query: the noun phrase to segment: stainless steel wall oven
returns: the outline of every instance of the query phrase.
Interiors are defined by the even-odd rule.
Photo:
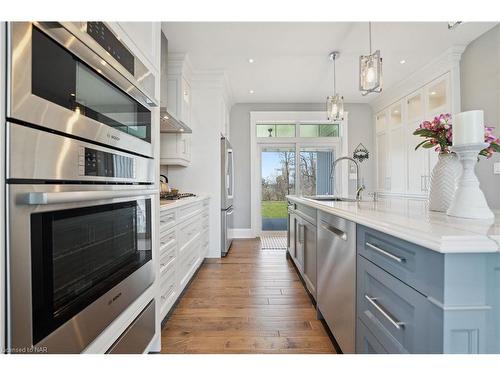
[[[143,293],[154,281],[152,254],[152,205],[157,199],[154,181],[154,165],[151,135],[155,128],[152,123],[152,102],[148,94],[146,77],[141,81],[134,78],[142,66],[125,48],[121,49],[104,24],[98,23],[10,23],[9,28],[10,55],[8,60],[9,80],[9,94],[7,131],[8,257],[8,351],[16,353],[48,352],[59,353],[77,353],[82,351]],[[101,53],[108,44],[114,46],[111,54],[103,59]]]

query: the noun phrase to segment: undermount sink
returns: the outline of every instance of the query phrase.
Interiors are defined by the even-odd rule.
[[[352,202],[356,202],[356,199],[351,198],[347,198],[334,196],[322,195],[318,195],[320,196],[308,196],[304,197],[306,198],[318,201],[327,201],[325,202],[332,201],[339,201]]]

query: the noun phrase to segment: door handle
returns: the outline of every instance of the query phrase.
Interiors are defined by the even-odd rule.
[[[401,257],[399,257],[379,247],[374,245],[369,242],[366,242],[366,246],[379,253],[389,258],[398,262],[399,263],[406,263],[406,259]]]
[[[330,232],[335,236],[345,241],[347,241],[347,234],[343,231],[335,227],[334,227],[322,220],[322,222],[321,227],[326,230]]]
[[[392,314],[386,310],[386,309],[376,302],[377,298],[369,296],[370,295],[365,294],[364,296],[366,300],[390,322],[395,328],[399,330],[404,328],[405,324],[405,323],[399,321],[395,318],[394,318]]]
[[[48,205],[53,204],[74,203],[88,201],[94,201],[108,199],[118,198],[139,197],[143,195],[150,195],[155,194],[155,190],[115,190],[113,191],[81,191],[59,192],[32,192],[25,195],[23,203],[29,205]]]

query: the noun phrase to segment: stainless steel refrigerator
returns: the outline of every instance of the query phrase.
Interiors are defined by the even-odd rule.
[[[231,145],[227,139],[223,137],[221,140],[221,252],[222,256],[226,256],[230,248],[232,241],[233,217],[234,210],[233,207],[234,185],[234,165],[233,150]]]

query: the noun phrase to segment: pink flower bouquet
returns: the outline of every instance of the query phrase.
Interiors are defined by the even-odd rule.
[[[445,153],[451,153],[450,146],[452,146],[452,119],[450,114],[441,114],[433,119],[432,121],[425,121],[412,133],[426,139],[419,143],[415,148],[416,151],[419,147],[428,148],[434,148],[436,152]],[[489,145],[478,153],[480,155],[490,159],[494,152],[500,152],[500,139],[493,135],[494,127],[485,127],[485,142]]]

